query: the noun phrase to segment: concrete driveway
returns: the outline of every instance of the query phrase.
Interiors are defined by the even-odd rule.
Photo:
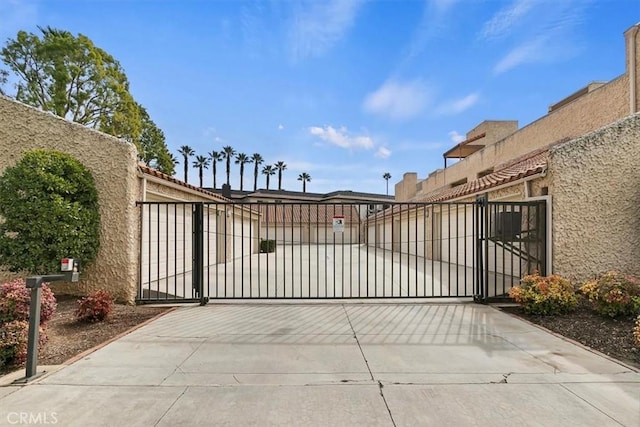
[[[491,426],[640,426],[640,373],[548,333],[490,307],[471,304],[330,304],[246,304],[185,307],[169,314],[33,384],[23,387],[0,387],[0,425],[17,425],[21,419],[68,426],[280,425]]]

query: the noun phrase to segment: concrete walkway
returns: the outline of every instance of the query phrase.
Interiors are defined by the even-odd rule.
[[[25,387],[0,387],[0,425],[17,425],[20,416],[65,426],[293,425],[478,426],[640,426],[640,373],[489,307],[472,304],[332,304],[244,304],[181,308],[128,335],[77,362]]]

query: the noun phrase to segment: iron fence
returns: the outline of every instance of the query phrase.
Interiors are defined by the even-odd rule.
[[[544,271],[544,202],[502,203],[480,201],[465,203],[254,203],[140,202],[141,233],[138,302],[205,301],[209,299],[334,299],[357,298],[474,298],[483,300],[505,294],[522,275],[535,270]]]

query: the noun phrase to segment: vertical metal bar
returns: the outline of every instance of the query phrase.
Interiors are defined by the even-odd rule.
[[[335,298],[336,294],[336,235],[335,230],[332,234],[332,238],[333,260],[333,295]],[[336,214],[336,204],[334,203],[333,206],[332,213],[334,217]]]
[[[269,232],[270,224],[269,217],[270,207],[268,204],[266,215],[266,239],[267,241],[265,249],[266,255],[266,297],[269,298],[269,257],[270,251]],[[275,213],[275,208],[274,211]]]
[[[435,206],[433,203],[431,206],[431,275],[430,273],[431,279],[431,297],[435,296],[435,254],[435,229],[436,225],[435,216]]]
[[[148,262],[148,269],[149,293],[148,297],[151,298],[152,284],[151,278],[152,276],[151,271],[152,259],[151,261],[152,253],[152,220],[151,205],[146,205],[148,214],[148,258],[147,256]],[[157,293],[154,299],[160,298]]]
[[[439,256],[440,287],[440,296],[443,296],[443,273],[442,269],[443,265],[443,245],[444,241],[443,232],[443,218],[442,214],[443,206],[440,202],[439,207],[439,223],[438,225],[440,230],[439,233],[439,248],[438,252]]]
[[[263,204],[258,204],[258,209],[260,213],[259,220],[259,224],[257,232],[258,232],[258,258],[257,262],[258,278],[257,283],[258,281],[258,298],[262,297],[261,296],[261,283],[262,271],[260,266],[261,262],[262,254],[262,240],[261,235],[265,218],[267,208],[269,207]]]
[[[489,283],[489,236],[492,236],[490,225],[489,208],[488,195],[485,195],[484,208],[484,222],[485,220],[484,228],[486,236],[484,242],[485,246],[484,269],[484,287],[483,294],[485,301],[489,295],[488,289]]]
[[[469,296],[467,291],[468,287],[467,268],[467,260],[468,240],[467,231],[468,209],[468,204],[464,204],[464,212],[463,235],[463,239],[464,261],[464,296]]]
[[[419,296],[418,295],[418,209],[417,205],[414,205],[415,211],[415,217],[414,221],[415,229],[414,231],[415,247],[414,253],[415,257],[414,265],[415,273],[415,297]]]
[[[456,228],[455,232],[456,236],[456,256],[455,260],[456,276],[456,296],[460,296],[459,282],[460,280],[460,249],[460,214],[459,212],[460,204],[456,202]],[[464,221],[467,218],[463,218]]]
[[[177,276],[178,278],[177,269],[177,232],[177,204],[174,204],[174,226],[173,230],[174,242],[174,270],[173,274],[174,278],[174,287],[177,291]],[[183,291],[182,295],[185,295],[184,290],[184,280],[183,282]]]
[[[340,238],[342,254],[342,258],[340,263],[342,266],[342,273],[340,279],[342,283],[342,297],[344,298],[345,294],[344,293],[344,265],[345,261],[344,256],[344,235],[347,231],[347,219],[344,213],[344,203],[340,203],[340,211],[342,212],[342,216],[345,216],[344,221],[344,230],[346,230],[342,232],[342,237]],[[349,221],[349,233],[351,233],[351,228],[353,222]],[[353,219],[350,214],[350,220],[354,220]]]
[[[425,297],[426,295],[427,277],[426,266],[426,262],[428,254],[428,246],[427,240],[428,236],[427,223],[427,217],[428,213],[426,204],[422,204],[423,220],[423,253],[423,291],[422,296]]]
[[[253,205],[245,205],[249,210],[249,298],[253,298],[252,289],[253,279],[252,270],[253,248],[254,239],[253,234]],[[243,278],[244,276],[244,270],[243,272]]]
[[[244,216],[244,207],[241,203],[240,208],[241,219],[240,224],[241,251],[240,255],[241,259],[240,264],[241,262],[240,276],[241,276],[240,280],[241,288],[241,297],[244,298],[244,273],[245,269],[244,268],[245,248],[244,241],[245,241],[244,232],[244,223],[245,225]],[[235,204],[234,209],[235,211]],[[235,281],[235,274],[234,279]]]
[[[395,239],[397,238],[397,233],[395,229],[396,225],[396,219],[395,217],[396,213],[394,209],[391,212],[391,297],[393,297],[393,291],[395,279],[393,275],[393,261],[395,253],[396,247],[396,243]],[[387,264],[386,255],[388,254],[384,253],[385,257],[384,261],[385,265]],[[386,296],[383,286],[382,292],[382,296]],[[401,209],[403,208],[399,205],[396,205]]]
[[[451,234],[451,203],[447,203],[448,221],[447,220],[448,226],[447,239],[448,243],[447,270],[447,281],[448,285],[447,290],[447,296],[451,296],[451,278],[452,280],[451,273],[451,249],[452,245]]]
[[[194,247],[193,268],[192,266],[194,281],[194,287],[198,298],[203,299],[203,248],[203,203],[195,203],[193,220],[194,222]]]
[[[274,260],[275,264],[274,271],[274,279],[275,297],[278,298],[278,253],[277,249],[278,237],[278,228],[279,216],[278,211],[280,210],[283,216],[284,214],[283,205],[277,206],[276,204],[274,214],[274,237],[276,248],[274,252]]]
[[[161,230],[160,223],[160,205],[158,202],[156,205],[156,209],[157,227],[156,225],[157,233],[157,237],[156,248],[157,250],[156,255],[156,281],[157,287],[156,285],[158,295],[160,295],[160,228]],[[168,299],[168,288],[166,293],[164,291],[164,299]]]
[[[30,293],[29,320],[27,346],[26,373],[26,379],[36,376],[37,370],[39,335],[40,321],[41,300],[42,288],[39,282],[35,287],[31,288]]]
[[[506,288],[506,253],[507,243],[513,246],[513,241],[508,242],[503,242],[502,255],[502,264],[501,268],[502,274],[502,291],[501,295],[505,294]],[[511,215],[511,213],[507,214],[507,212],[513,212],[516,205],[510,204],[512,205],[503,205],[503,216],[507,215]],[[513,239],[513,229],[507,231],[507,235],[508,235],[510,239]],[[514,255],[513,250],[512,249],[509,251],[512,260]],[[510,223],[512,228],[515,224]],[[496,291],[496,296],[498,295]],[[509,210],[506,209],[509,208]]]

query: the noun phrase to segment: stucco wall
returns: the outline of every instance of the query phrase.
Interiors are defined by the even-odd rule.
[[[135,203],[138,194],[136,148],[129,143],[73,123],[4,97],[0,96],[0,174],[6,167],[15,165],[26,151],[34,149],[53,149],[70,154],[87,167],[93,174],[98,192],[101,218],[100,231],[101,245],[95,262],[85,270],[79,283],[70,284],[56,283],[52,286],[57,292],[81,295],[96,289],[103,289],[112,293],[118,301],[133,302],[135,297],[137,254],[137,219]]]
[[[437,170],[426,180],[422,182],[421,193],[426,194],[449,184],[465,178],[469,181],[476,179],[478,173],[485,170],[563,139],[577,137],[620,119],[629,113],[629,79],[624,75],[617,79],[546,115],[498,142],[489,146],[446,168]]]
[[[552,149],[549,160],[550,192],[553,196],[553,219],[554,269],[556,273],[581,281],[611,269],[616,269],[631,274],[640,275],[640,168],[638,164],[640,157],[640,114],[636,114],[592,133]]]

